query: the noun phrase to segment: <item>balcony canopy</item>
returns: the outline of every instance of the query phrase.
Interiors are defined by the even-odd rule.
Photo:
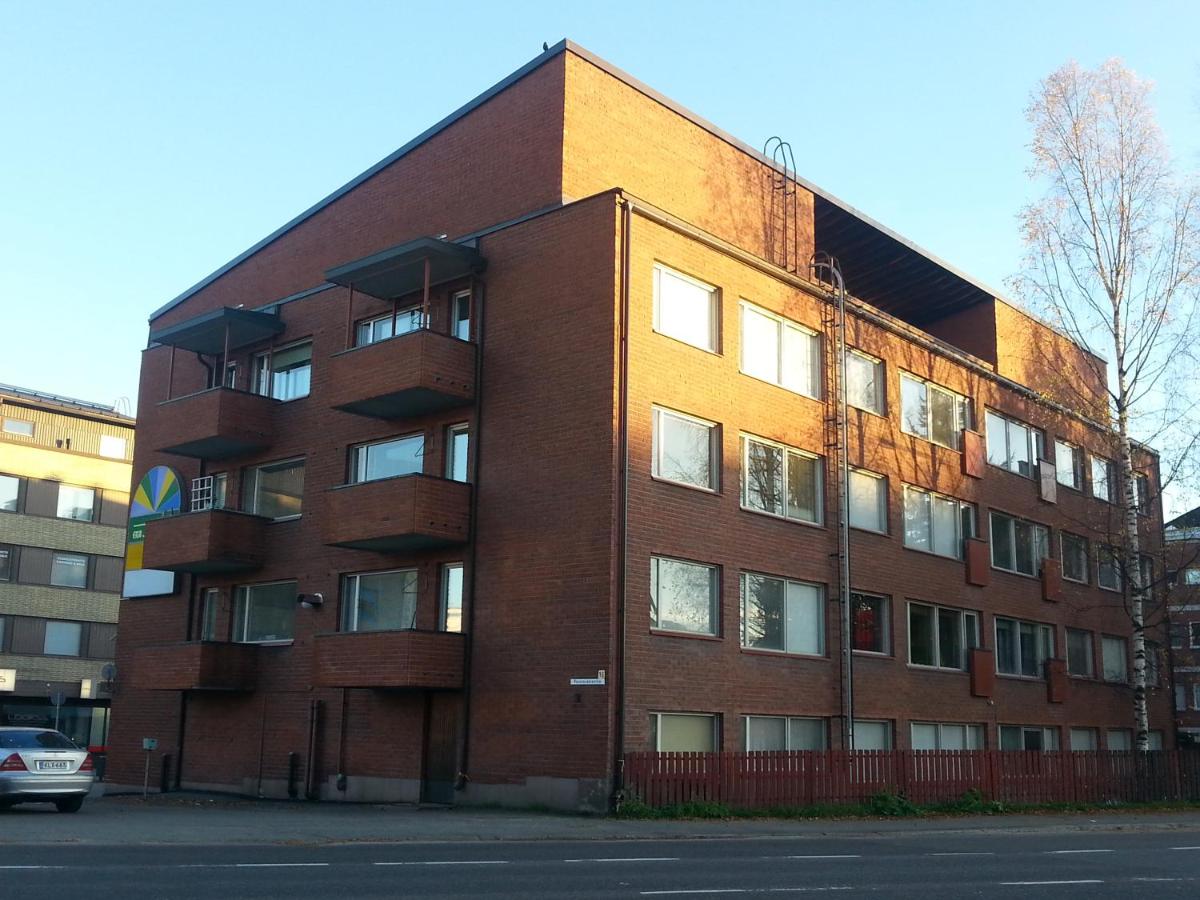
[[[238,308],[224,307],[186,321],[151,333],[150,338],[152,343],[167,345],[204,354],[221,355],[227,346],[230,351],[264,341],[284,331],[284,324],[276,314]]]
[[[425,283],[425,262],[429,262],[430,284],[439,284],[482,271],[487,263],[474,248],[432,237],[422,237],[379,252],[370,256],[329,269],[325,274],[327,281],[386,300],[421,291]]]

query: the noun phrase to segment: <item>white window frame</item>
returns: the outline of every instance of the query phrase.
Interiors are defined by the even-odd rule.
[[[126,438],[114,435],[101,434],[99,438],[99,448],[98,452],[100,456],[120,460],[124,460],[127,454],[128,446]]]
[[[989,511],[989,545],[991,552],[991,567],[997,570],[1019,575],[1036,578],[1040,576],[1043,561],[1050,557],[1050,529],[1044,525],[994,509]],[[1033,530],[1029,533],[1034,536],[1034,544],[1029,549],[1029,556],[1033,561],[1034,571],[1028,571],[1018,568],[1019,559],[1017,539],[1018,525],[1025,526]],[[1013,565],[1011,568],[1001,565],[997,562],[996,546],[999,538],[1006,538]],[[1006,534],[998,534],[997,518],[1007,523]],[[1035,538],[1039,532],[1042,536],[1041,541],[1042,557],[1037,557],[1039,541]]]
[[[12,417],[3,417],[2,428],[3,433],[32,439],[35,433],[35,423],[29,420]]]
[[[720,342],[719,313],[720,303],[720,293],[717,287],[683,273],[660,263],[656,263],[653,272],[653,330],[657,333],[713,354],[719,354]],[[708,344],[694,343],[686,337],[663,329],[661,311],[661,280],[664,275],[678,279],[708,293]]]
[[[1065,580],[1081,584],[1089,584],[1090,557],[1089,544],[1086,538],[1067,531],[1060,531],[1060,558],[1062,565],[1062,575]],[[1068,538],[1078,541],[1082,544],[1083,574],[1083,579],[1075,578],[1068,574],[1067,567],[1068,552],[1067,547]]]
[[[64,483],[59,483],[56,501],[56,518],[71,521],[90,523],[96,520],[97,507],[99,498],[96,488]],[[64,507],[64,499],[70,498],[73,493],[81,496],[86,495],[90,497],[90,504],[86,507],[87,517],[65,514],[73,510],[78,511],[86,508],[79,505]]]
[[[1119,593],[1124,590],[1123,581],[1120,562],[1114,548],[1108,545],[1096,544],[1096,584],[1100,589]],[[1110,564],[1115,581],[1111,584],[1106,582],[1103,577],[1104,566],[1106,558]]]
[[[884,361],[854,348],[848,348],[846,372],[847,384],[847,402],[849,406],[885,418],[887,414],[886,377]],[[867,363],[871,366],[871,375],[878,408],[873,408],[856,402],[849,388],[850,370],[849,360],[860,360]]]
[[[720,567],[712,564],[657,554],[650,557],[650,573],[651,627],[656,631],[672,634],[695,635],[714,637],[719,636],[721,631],[720,586]],[[665,561],[672,564],[706,570],[708,574],[709,606],[709,630],[702,630],[671,627],[663,623],[662,613],[663,605],[658,594],[661,586],[660,563]]]
[[[250,612],[250,590],[286,584],[290,584],[298,587],[298,582],[292,579],[282,579],[276,581],[237,585],[234,589],[234,595],[232,611],[232,641],[236,643],[257,644],[285,644],[293,642],[295,633],[294,609],[293,607],[292,634],[286,637],[257,640],[246,640],[246,633]]]
[[[199,620],[199,641],[217,641],[217,619],[219,611],[220,596],[221,592],[219,588],[210,587],[202,590],[201,595],[201,612]]]
[[[465,622],[463,618],[466,592],[465,569],[463,562],[452,562],[441,565],[441,573],[439,596],[439,610],[438,629],[444,632],[463,633]],[[458,598],[451,597],[451,574],[454,570],[458,572]],[[450,612],[452,599],[457,600],[457,628],[450,628],[451,618]]]
[[[1073,726],[1069,728],[1068,735],[1070,750],[1074,752],[1088,752],[1097,750],[1099,746],[1099,733],[1097,728],[1084,726]],[[1076,742],[1075,738],[1076,734],[1086,734],[1091,745],[1087,747],[1075,747]]]
[[[51,555],[50,586],[73,589],[86,589],[90,580],[92,565],[92,558],[89,554],[66,551],[52,551]],[[82,585],[68,584],[54,581],[54,567],[59,557],[83,560],[84,583]],[[78,570],[77,564],[72,563],[72,570]]]
[[[450,334],[457,339],[470,342],[471,336],[472,316],[473,310],[472,293],[469,289],[455,292],[452,296],[450,309],[451,313]],[[465,301],[467,312],[465,319],[459,316],[460,308]],[[460,333],[464,324],[466,333]]]
[[[313,342],[310,337],[255,354],[252,363],[252,369],[254,378],[253,393],[275,399],[281,402],[289,402],[305,398],[311,394],[311,377],[313,362]],[[274,361],[276,356],[304,346],[309,346],[309,355],[307,363],[309,370],[309,391],[284,397],[275,397],[276,376],[282,373],[276,371]],[[282,371],[290,372],[303,367],[302,363]]]
[[[1084,487],[1083,458],[1083,451],[1075,445],[1059,439],[1055,439],[1055,450],[1056,480],[1058,484],[1076,491],[1082,491]]]
[[[350,483],[358,484],[400,477],[423,474],[427,441],[423,430],[354,445],[349,448],[349,467]],[[382,476],[375,478],[366,478],[369,467],[369,453],[373,449],[403,442],[414,441],[420,439],[420,451],[416,454],[420,461],[420,467],[414,471]]]
[[[416,619],[419,611],[420,599],[420,574],[417,567],[411,566],[384,570],[377,570],[344,574],[341,579],[342,600],[343,606],[340,627],[344,633],[377,633],[381,631],[407,631],[416,630]],[[413,584],[412,599],[412,618],[408,626],[395,629],[359,629],[361,585],[363,579],[389,575],[411,575]]]
[[[913,668],[931,670],[965,672],[969,670],[970,660],[970,650],[981,647],[981,617],[978,611],[911,600],[906,605],[907,665]],[[913,662],[913,642],[912,611],[914,607],[920,607],[932,611],[933,664]],[[941,664],[942,656],[940,619],[943,612],[957,615],[961,657],[961,665],[949,666]]]
[[[423,306],[419,303],[395,309],[394,315],[392,312],[369,317],[356,322],[354,328],[355,347],[366,346],[422,330],[424,326]],[[387,333],[375,337],[376,325],[387,322]],[[403,330],[396,330],[400,323],[406,320],[407,327]]]
[[[740,623],[740,643],[743,648],[757,652],[809,658],[825,658],[827,652],[825,588],[820,584],[758,572],[744,571],[739,575]],[[783,605],[780,632],[783,646],[778,648],[748,644],[748,611],[749,597],[748,578],[757,578],[781,583],[783,587]],[[816,593],[816,617],[811,633],[815,634],[817,647],[816,653],[788,646],[789,590],[793,585]]]
[[[969,751],[981,750],[985,749],[985,729],[983,725],[978,723],[933,722],[929,721],[910,721],[909,726],[910,747],[916,752],[930,752],[947,750],[944,746],[944,730],[954,728],[963,730],[964,746],[958,749]],[[917,727],[931,727],[936,729],[935,747],[918,750],[914,746],[916,742],[914,732]]]
[[[1092,497],[1109,503],[1113,502],[1112,497],[1113,465],[1112,461],[1097,454],[1090,454],[1091,493]],[[1103,478],[1097,477],[1099,469],[1103,471]],[[1104,493],[1098,492],[1102,484]]]
[[[971,406],[971,399],[934,382],[922,378],[912,373],[901,371],[901,392],[900,396],[901,414],[901,432],[956,451],[961,451],[962,432],[971,427],[973,416]],[[948,443],[936,439],[933,435],[933,405],[929,400],[931,390],[950,397],[954,405],[956,426],[952,441]],[[904,386],[906,380],[920,387],[924,396],[925,418],[923,434],[909,429],[909,421],[904,409]]]
[[[1102,680],[1111,684],[1130,684],[1131,668],[1129,658],[1129,641],[1121,636],[1101,634],[1101,672]],[[1108,663],[1110,659],[1109,652],[1110,641],[1120,645],[1121,649],[1119,660],[1121,664],[1119,677],[1111,677]]]
[[[741,492],[740,505],[743,510],[788,521],[820,526],[824,524],[824,481],[825,475],[824,458],[816,454],[756,435],[741,433],[740,437],[741,451]],[[750,469],[750,446],[752,442],[781,452],[781,466],[780,471],[782,512],[778,513],[750,505],[750,480],[748,476]],[[810,519],[792,513],[790,506],[790,460],[793,456],[813,464],[813,476],[814,518]]]
[[[987,457],[989,465],[1032,479],[1037,477],[1037,467],[1044,453],[1045,439],[1044,433],[1036,427],[989,408],[985,410],[985,434],[987,441]],[[992,426],[993,420],[1002,423],[1004,435],[1003,461],[996,460],[1001,448],[993,446],[993,436]],[[1024,449],[1029,468],[1028,472],[1021,471],[1019,460],[1013,451],[1014,445],[1024,443]]]
[[[445,450],[446,463],[445,474],[446,479],[467,483],[471,482],[470,461],[470,429],[468,423],[460,423],[446,427]],[[463,477],[457,479],[455,471],[461,461]],[[457,440],[460,436],[465,439],[461,451],[457,448]]]
[[[1009,750],[1003,752],[1050,752],[1057,751],[1060,746],[1060,737],[1058,728],[1051,726],[1031,726],[1008,724],[1000,724],[998,728],[999,747],[1003,750],[1003,735],[1005,730],[1019,728],[1022,746],[1021,750]],[[1041,750],[1027,750],[1024,746],[1026,734],[1030,732],[1040,732],[1042,745]]]
[[[785,745],[782,749],[788,751],[825,750],[829,749],[829,735],[828,722],[825,718],[805,716],[756,715],[744,715],[743,720],[743,752],[771,752],[751,750],[749,746],[750,742],[750,730],[752,722],[756,720],[769,720],[777,722],[783,721],[785,730]],[[797,722],[812,723],[817,723],[821,730],[821,746],[817,748],[798,748],[793,737],[793,730]]]
[[[1094,679],[1096,674],[1094,636],[1094,632],[1084,629],[1067,627],[1065,631],[1065,642],[1067,669],[1069,677],[1088,679]],[[1071,634],[1078,634],[1086,636],[1086,655],[1087,671],[1082,673],[1071,671],[1072,654],[1071,649]]]
[[[19,511],[21,504],[21,496],[22,478],[18,476],[6,474],[0,474],[0,484],[11,484],[12,490],[11,496],[12,500],[12,509],[7,509],[0,506],[0,512],[4,512],[15,513]]]
[[[661,481],[680,486],[713,493],[720,491],[721,430],[719,424],[705,419],[660,406],[652,406],[652,477]],[[664,460],[665,446],[662,436],[663,425],[666,418],[670,418],[700,426],[708,430],[708,483],[704,485],[671,477],[662,473]]]
[[[689,752],[687,751],[662,751],[662,719],[674,717],[705,718],[710,720],[712,729],[711,738],[713,751],[696,751],[700,752],[715,752],[721,750],[721,715],[716,713],[686,712],[651,712],[650,716],[653,723],[652,732],[654,740],[654,751],[659,752]]]
[[[905,484],[902,487],[902,517],[903,523],[902,540],[905,548],[946,558],[964,559],[964,540],[975,537],[977,529],[975,504],[913,485]],[[935,524],[937,520],[933,513],[933,504],[935,500],[956,503],[957,510],[954,541],[957,552],[954,556],[942,553],[934,549],[938,542],[935,536]],[[924,495],[929,498],[927,505],[929,511],[928,548],[908,543],[909,532],[908,525],[909,495]],[[969,535],[964,527],[964,514],[971,526]]]
[[[881,534],[888,534],[888,481],[887,476],[851,466],[849,474],[850,485],[849,498],[850,527],[864,531]],[[853,485],[855,478],[871,480],[876,486],[877,492],[875,514],[880,527],[870,527],[859,522],[855,522],[855,510]]]
[[[1008,616],[993,616],[993,635],[996,672],[998,676],[1031,680],[1045,680],[1045,662],[1055,657],[1056,641],[1056,629],[1054,625]],[[1001,622],[1008,622],[1014,624],[1014,649],[1017,671],[1008,672],[1002,669],[1003,660],[999,650],[999,631]],[[1035,631],[1033,639],[1035,643],[1035,662],[1036,674],[1028,674],[1020,671],[1023,655],[1023,646],[1025,638],[1022,634],[1022,625],[1034,627]]]
[[[739,370],[744,375],[807,397],[819,400],[822,396],[822,341],[818,332],[799,323],[743,299],[739,306],[740,351]],[[776,323],[775,347],[776,353],[775,368],[776,378],[769,378],[748,370],[746,357],[748,346],[746,338],[746,313],[758,315]],[[798,386],[794,384],[785,383],[788,358],[786,334],[790,331],[807,342],[808,364],[803,374],[806,384]]]
[[[893,749],[895,741],[893,721],[889,720],[859,719],[854,719],[852,725],[853,746],[856,750],[860,749],[861,742],[857,737],[857,730],[860,725],[867,726],[883,726],[884,744],[883,750],[889,750]]]

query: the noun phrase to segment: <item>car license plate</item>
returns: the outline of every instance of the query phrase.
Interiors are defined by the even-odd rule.
[[[70,767],[70,762],[67,760],[41,760],[37,762],[37,769],[40,771],[53,771],[68,770]]]

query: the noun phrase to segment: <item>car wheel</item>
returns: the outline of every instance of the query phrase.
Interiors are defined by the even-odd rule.
[[[55,801],[55,805],[59,813],[73,813],[77,812],[81,809],[84,797],[74,797],[73,798],[63,799]]]

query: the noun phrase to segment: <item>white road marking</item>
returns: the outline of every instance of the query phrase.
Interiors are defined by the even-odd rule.
[[[836,885],[821,887],[798,887],[735,889],[688,889],[645,891],[640,892],[641,896],[689,895],[706,894],[750,894],[773,893],[815,893],[856,890],[863,891],[874,891],[875,887],[865,886]]]
[[[495,865],[508,864],[508,860],[442,860],[440,861],[410,861],[388,862],[374,862],[373,865],[380,866],[398,866],[421,865],[428,866],[451,865]]]
[[[927,855],[938,857],[953,857],[976,856],[992,856],[997,855],[993,852],[979,851],[977,852],[934,852]]]
[[[1080,854],[1103,853],[1111,853],[1115,851],[1112,849],[1067,849],[1063,850],[1045,851],[1045,853],[1062,855],[1063,854]]]
[[[267,868],[290,867],[325,867],[329,866],[329,862],[290,862],[288,863],[240,863],[234,864],[234,868]]]
[[[1130,879],[1131,881],[1140,882],[1179,882],[1186,879],[1181,878],[1159,877],[1135,877]]]
[[[50,869],[62,869],[67,867],[60,865],[0,865],[0,870],[27,870]]]
[[[999,884],[1003,886],[1035,886],[1058,885],[1089,884],[1103,884],[1104,880],[1094,879],[1087,879],[1083,880],[1055,880],[1033,881],[1000,882]]]
[[[1193,851],[1200,850],[1200,846],[1182,846],[1180,847],[1174,847],[1169,849],[1180,851]]]
[[[600,862],[647,862],[670,861],[679,861],[679,857],[649,857],[645,858],[586,858],[566,859],[562,862],[569,863]]]

